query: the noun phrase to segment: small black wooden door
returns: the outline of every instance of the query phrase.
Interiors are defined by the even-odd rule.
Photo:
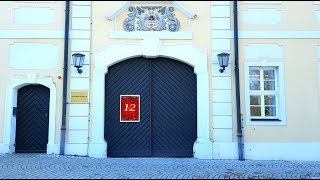
[[[17,104],[16,127],[15,152],[18,153],[46,153],[47,146],[48,140],[49,116],[50,89],[44,86],[40,85],[29,85],[19,89],[18,92]]]
[[[178,61],[165,58],[146,59],[148,58],[138,57],[114,65],[108,68],[105,85],[105,138],[108,143],[108,157],[135,156],[148,156],[189,157],[193,156],[193,145],[196,139],[197,133],[197,112],[196,77],[194,73],[193,67]],[[119,100],[120,95],[140,95],[140,108],[141,110],[139,123],[120,123],[120,105]]]

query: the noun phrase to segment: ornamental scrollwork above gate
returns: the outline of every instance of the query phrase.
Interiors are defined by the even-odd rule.
[[[123,23],[123,27],[125,31],[158,31],[167,30],[167,29],[172,32],[177,32],[180,28],[180,22],[175,16],[175,14],[173,14],[174,9],[173,7],[159,6],[138,6],[134,7],[132,6],[128,8],[129,13],[127,18],[125,19]]]

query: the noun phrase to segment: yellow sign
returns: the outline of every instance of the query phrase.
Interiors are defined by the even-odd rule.
[[[71,92],[71,102],[88,102],[88,92]]]

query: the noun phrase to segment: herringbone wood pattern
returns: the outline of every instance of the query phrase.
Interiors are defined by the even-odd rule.
[[[149,59],[141,57],[127,60],[109,67],[106,77],[105,90],[105,138],[108,143],[108,156],[171,156],[193,156],[193,145],[196,140],[197,134],[197,111],[196,76],[192,67],[186,64],[166,58]],[[140,99],[141,119],[139,123],[120,123],[120,95],[140,95]]]
[[[17,153],[45,153],[48,140],[49,113],[50,89],[47,88],[41,85],[30,85],[23,87],[18,90],[17,108],[16,125],[16,135],[15,144],[16,142],[15,151]]]

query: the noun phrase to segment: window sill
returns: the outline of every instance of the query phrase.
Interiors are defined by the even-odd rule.
[[[285,119],[281,119],[275,118],[273,119],[269,118],[271,119],[255,118],[250,118],[246,120],[246,125],[249,126],[286,126],[286,124],[287,124]]]
[[[281,121],[281,120],[276,118],[272,119],[264,119],[252,118],[251,121],[273,121],[271,122],[277,121]]]

